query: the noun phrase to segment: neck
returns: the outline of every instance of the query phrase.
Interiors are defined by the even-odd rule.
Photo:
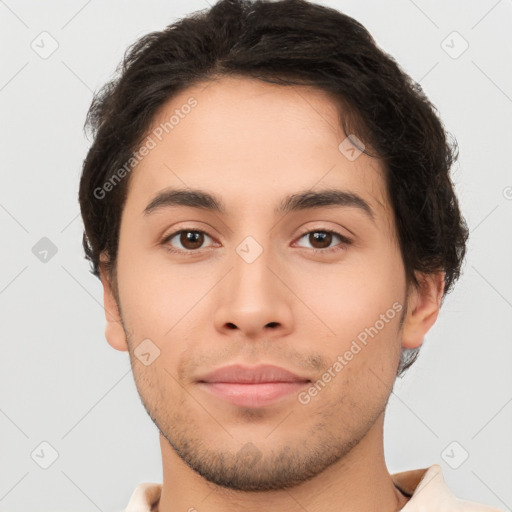
[[[351,511],[368,512],[376,510],[383,512],[394,512],[400,510],[408,500],[395,486],[385,464],[383,449],[383,412],[365,436],[345,456],[314,477],[294,487],[280,490],[264,492],[247,492],[228,489],[209,482],[186,465],[164,437],[160,435],[163,466],[163,481],[161,497],[155,510],[159,512],[195,511],[222,512],[226,510],[237,510],[247,512],[258,512],[262,510],[266,512],[330,512]]]

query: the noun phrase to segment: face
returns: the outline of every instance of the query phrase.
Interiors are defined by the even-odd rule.
[[[118,350],[129,350],[136,384],[144,406],[164,437],[186,464],[212,483],[243,490],[267,490],[293,486],[316,475],[344,457],[362,440],[382,416],[395,378],[401,347],[417,347],[435,318],[439,295],[431,304],[416,292],[407,294],[406,279],[381,163],[347,146],[346,136],[339,127],[339,113],[330,99],[320,91],[303,87],[283,87],[248,79],[226,78],[187,89],[164,105],[155,118],[149,135],[156,144],[131,173],[126,204],[122,216],[117,267],[118,305],[112,300],[112,287],[102,273],[107,309],[117,312],[108,316],[107,339]],[[215,385],[198,382],[211,371],[234,364],[250,367],[269,364],[284,368],[301,378],[293,384],[260,386],[258,392],[246,393],[237,385]],[[217,203],[194,196],[171,194],[172,190],[209,194]],[[161,128],[175,114],[172,129]]]

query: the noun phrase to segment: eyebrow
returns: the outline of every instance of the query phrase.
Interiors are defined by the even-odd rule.
[[[274,210],[274,215],[284,215],[292,212],[325,207],[349,207],[358,209],[366,215],[375,224],[375,214],[371,206],[359,195],[350,191],[335,189],[325,189],[318,191],[305,190],[286,196]],[[213,194],[199,189],[175,189],[169,188],[158,193],[144,209],[144,215],[148,215],[166,208],[177,206],[183,206],[206,210],[225,215],[227,210],[222,200]]]

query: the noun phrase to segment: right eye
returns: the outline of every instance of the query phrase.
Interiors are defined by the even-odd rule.
[[[178,253],[188,253],[197,252],[203,244],[206,237],[211,238],[208,234],[203,231],[192,229],[186,229],[181,229],[167,236],[161,243],[171,252]],[[176,247],[176,244],[181,244],[181,247]],[[173,241],[176,237],[176,239],[173,245]]]

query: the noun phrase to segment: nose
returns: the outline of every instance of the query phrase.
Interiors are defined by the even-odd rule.
[[[236,253],[231,260],[232,268],[217,288],[215,319],[216,328],[227,335],[232,331],[239,331],[250,339],[275,337],[285,335],[293,329],[292,294],[286,285],[287,277],[281,268],[270,256],[270,250],[264,250],[256,259],[246,258],[243,252]]]

